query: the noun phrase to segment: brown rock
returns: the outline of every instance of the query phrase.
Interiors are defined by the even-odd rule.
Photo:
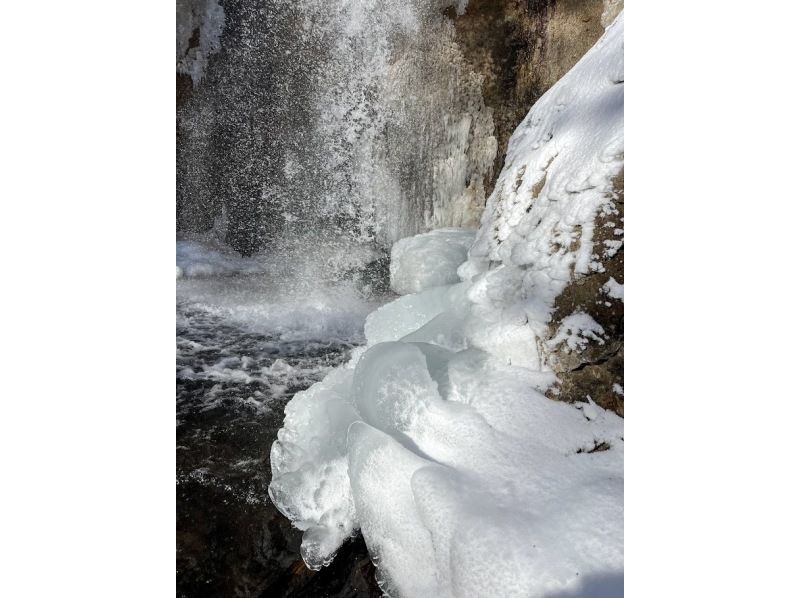
[[[574,280],[557,299],[551,325],[551,339],[564,318],[578,311],[585,312],[604,328],[605,336],[603,344],[590,341],[583,351],[566,352],[557,348],[550,356],[550,363],[560,380],[560,385],[549,393],[551,397],[569,402],[586,401],[588,396],[600,406],[615,411],[620,417],[624,415],[624,397],[613,389],[616,383],[622,388],[624,381],[623,322],[624,302],[610,297],[602,288],[612,276],[619,284],[624,284],[624,245],[610,256],[604,258],[606,241],[621,241],[622,237],[614,232],[623,229],[624,211],[624,171],[614,179],[613,208],[611,213],[597,217],[593,242],[595,251],[605,271],[590,274]]]
[[[468,63],[483,79],[483,100],[493,113],[498,148],[492,180],[485,182],[485,189],[491,189],[502,167],[509,137],[536,101],[585,54],[603,33],[605,25],[601,24],[604,8],[603,0],[470,0],[463,15],[457,17],[452,7],[447,13],[454,21],[457,42]]]

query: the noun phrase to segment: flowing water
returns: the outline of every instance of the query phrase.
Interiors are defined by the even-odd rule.
[[[254,253],[286,237],[313,230],[316,236],[374,241],[384,247],[405,236],[440,227],[477,225],[483,207],[497,151],[492,110],[483,104],[481,76],[471,70],[457,42],[455,27],[444,12],[464,9],[465,0],[244,0],[220,3],[215,0],[179,0],[178,71],[184,73],[185,86],[178,89],[178,227],[183,231],[206,231],[224,209],[228,217],[226,242],[243,253]]]
[[[307,570],[299,556],[300,535],[273,506],[266,492],[270,478],[269,449],[283,420],[283,409],[294,394],[321,379],[332,368],[348,360],[351,349],[363,342],[363,317],[383,300],[350,280],[309,276],[323,268],[310,266],[295,269],[300,259],[292,259],[292,277],[285,270],[287,263],[270,256],[246,260],[197,242],[179,242],[179,262],[185,271],[207,275],[178,278],[176,320],[177,354],[176,367],[177,381],[176,426],[177,448],[177,583],[179,596],[380,596],[374,581],[374,571],[362,541],[356,539],[343,549],[343,556],[336,564],[317,573]]]

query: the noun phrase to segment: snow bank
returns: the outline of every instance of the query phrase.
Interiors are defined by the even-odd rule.
[[[462,277],[473,282],[470,298],[475,303],[470,342],[522,366],[544,358],[538,354],[537,341],[545,338],[555,299],[573,279],[601,270],[600,254],[614,248],[597,246],[593,241],[595,218],[615,212],[612,199],[613,180],[623,166],[623,110],[624,100],[623,47],[623,12],[600,40],[558,83],[540,98],[511,137],[504,167],[484,213],[475,244],[470,250],[470,262],[461,268]]]
[[[440,229],[423,234],[400,240],[392,246],[390,273],[391,288],[399,294],[417,293],[425,289],[459,282],[457,269],[467,258],[467,253],[475,238],[475,231],[463,229]]]
[[[312,569],[326,565],[344,540],[360,529],[377,565],[381,587],[393,597],[518,597],[589,594],[599,583],[620,593],[623,562],[623,419],[591,402],[572,405],[551,400],[542,393],[556,380],[539,351],[556,297],[574,276],[592,269],[592,226],[595,215],[606,206],[612,178],[622,165],[622,50],[623,18],[621,14],[594,48],[536,104],[512,138],[507,161],[467,262],[456,264],[465,255],[436,232],[405,240],[392,253],[393,287],[411,293],[373,312],[366,321],[367,348],[355,352],[350,362],[289,402],[284,425],[272,447],[270,496],[280,510],[303,532],[302,555]],[[565,325],[557,345],[569,347],[602,340],[602,327],[577,312]]]

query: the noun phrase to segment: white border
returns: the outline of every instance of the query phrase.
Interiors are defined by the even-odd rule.
[[[174,142],[173,5],[162,2],[113,3],[11,2],[3,10],[2,61],[2,315],[3,410],[0,431],[3,483],[0,531],[1,595],[169,596],[174,593],[174,190]],[[796,442],[798,422],[797,353],[798,122],[796,5],[789,3],[713,2],[631,3],[627,9],[626,319],[627,323],[626,584],[628,596],[788,596],[794,592],[795,538],[799,535]]]

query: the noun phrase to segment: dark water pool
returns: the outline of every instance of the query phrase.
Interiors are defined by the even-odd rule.
[[[269,449],[282,423],[284,405],[297,392],[320,380],[331,368],[347,360],[352,343],[339,340],[323,341],[286,341],[240,327],[216,315],[179,300],[177,312],[176,413],[177,595],[188,597],[210,596],[309,597],[381,596],[374,578],[374,569],[360,537],[344,546],[332,565],[316,573],[307,569],[299,556],[300,534],[272,505],[267,492],[270,476]]]

